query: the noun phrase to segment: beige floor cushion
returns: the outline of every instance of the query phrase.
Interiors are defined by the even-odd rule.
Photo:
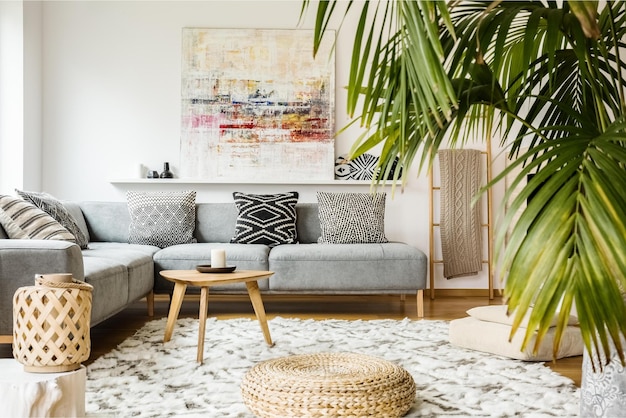
[[[543,339],[537,353],[533,355],[534,339],[522,352],[521,347],[525,332],[525,328],[517,331],[510,342],[508,341],[511,330],[511,325],[496,322],[480,320],[472,316],[450,321],[449,340],[451,344],[461,347],[527,361],[549,361],[553,359],[552,354],[555,328],[551,328]],[[559,358],[582,355],[583,351],[583,343],[579,328],[574,325],[569,325],[564,332],[556,358]]]

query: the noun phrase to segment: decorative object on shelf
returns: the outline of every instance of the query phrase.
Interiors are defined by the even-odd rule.
[[[155,170],[149,170],[147,176],[147,178],[152,179],[158,179],[159,177],[159,173]]]
[[[335,162],[335,179],[340,180],[371,180],[375,178],[375,176],[379,176],[380,168],[378,167],[379,161],[379,157],[372,154],[365,153],[351,160],[349,160],[346,155],[339,156]],[[387,180],[391,180],[395,177],[395,172],[398,168],[399,160],[396,158],[387,176]],[[400,167],[400,171],[397,178],[401,178],[402,174],[402,170]]]
[[[72,371],[80,368],[82,362],[88,359],[90,352],[90,328],[92,295],[93,287],[89,284],[73,279],[72,274],[62,274],[37,275],[35,279],[36,285],[18,288],[14,295],[13,306],[14,329],[13,348],[13,357],[23,365],[25,371],[39,373]]]
[[[164,166],[163,170],[159,176],[161,178],[165,179],[174,178],[174,177],[173,173],[170,170],[169,162],[164,162]]]
[[[331,169],[334,159],[334,116],[335,84],[334,39],[328,36],[318,50],[318,58],[313,58],[313,30],[229,29],[183,28],[182,47],[181,177],[190,178],[242,180],[250,179],[281,179],[332,180],[333,176]]]

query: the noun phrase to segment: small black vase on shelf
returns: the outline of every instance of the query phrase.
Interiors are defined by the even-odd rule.
[[[174,176],[172,172],[170,171],[169,162],[165,162],[163,171],[160,175],[160,176],[158,177],[167,179],[171,178],[174,178]]]

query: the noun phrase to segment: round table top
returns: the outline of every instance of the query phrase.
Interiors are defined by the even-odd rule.
[[[180,283],[193,286],[210,286],[241,282],[255,281],[268,278],[275,273],[271,271],[247,270],[237,270],[227,273],[201,273],[196,270],[162,270],[159,274],[166,279],[175,283]]]

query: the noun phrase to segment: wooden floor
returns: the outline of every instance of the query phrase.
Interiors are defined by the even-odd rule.
[[[269,320],[276,316],[307,319],[401,319],[406,318],[417,319],[415,296],[407,296],[403,302],[399,296],[280,296],[264,295],[264,303]],[[92,344],[91,357],[85,364],[88,364],[103,354],[108,352],[131,335],[147,321],[167,316],[168,298],[157,297],[155,303],[155,316],[151,318],[147,316],[145,301],[136,302],[118,315],[92,328],[91,336]],[[450,320],[467,316],[465,312],[470,308],[483,305],[502,303],[499,297],[491,300],[485,297],[458,297],[438,297],[433,301],[427,297],[425,301],[425,319]],[[243,317],[255,318],[248,296],[229,296],[211,295],[209,305],[209,316],[224,319]],[[580,387],[582,356],[547,363],[552,369],[572,379]],[[198,317],[199,297],[191,295],[186,298],[181,309],[180,317]],[[0,345],[0,357],[11,357],[10,345]]]

